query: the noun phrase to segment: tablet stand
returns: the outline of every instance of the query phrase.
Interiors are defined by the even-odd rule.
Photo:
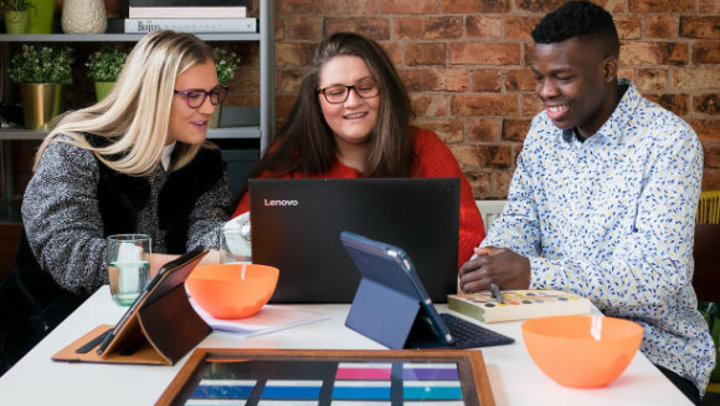
[[[52,360],[108,363],[153,364],[173,365],[212,331],[205,321],[196,313],[189,302],[183,282],[207,251],[180,263],[166,272],[162,279],[134,310],[129,309],[130,313],[127,319],[102,353],[98,354],[95,349],[101,342],[88,346],[94,339],[113,327],[108,325],[99,326],[63,349],[53,356]]]
[[[346,326],[392,349],[396,349],[440,346],[433,335],[428,331],[429,327],[425,325],[424,318],[420,317],[423,310],[417,298],[411,297],[387,287],[368,278],[363,278],[360,284],[345,323]]]
[[[138,317],[145,337],[169,365],[174,364],[208,335],[212,330],[207,324],[193,309],[188,300],[184,285],[180,285],[157,300],[142,307],[138,313]]]

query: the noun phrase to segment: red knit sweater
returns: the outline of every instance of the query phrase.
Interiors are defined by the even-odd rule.
[[[471,257],[472,251],[485,237],[485,232],[482,218],[473,197],[471,188],[449,148],[431,131],[423,129],[413,129],[414,147],[417,158],[417,165],[411,176],[420,178],[447,177],[458,177],[461,182],[461,193],[459,231],[459,250],[458,261],[459,267]],[[348,167],[336,160],[332,168],[327,173],[307,174],[296,172],[286,174],[278,177],[285,178],[361,178],[360,173],[355,169]],[[249,198],[247,192],[242,198],[236,209],[233,218],[249,210]],[[259,178],[272,177],[271,173],[262,173]]]

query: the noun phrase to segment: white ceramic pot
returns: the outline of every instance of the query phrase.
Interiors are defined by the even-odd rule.
[[[97,34],[105,32],[107,25],[107,18],[104,0],[64,0],[62,10],[61,23],[63,32],[71,34]]]

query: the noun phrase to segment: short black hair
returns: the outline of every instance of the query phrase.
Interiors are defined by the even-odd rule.
[[[536,44],[550,44],[564,41],[576,37],[587,39],[603,39],[615,57],[619,55],[619,43],[618,34],[614,23],[611,14],[601,7],[587,1],[570,1],[548,14],[536,25],[531,34]]]

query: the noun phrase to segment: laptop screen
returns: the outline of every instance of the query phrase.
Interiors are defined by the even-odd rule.
[[[277,287],[270,301],[274,303],[350,303],[353,299],[361,276],[342,246],[339,235],[343,231],[349,231],[402,247],[413,259],[418,274],[434,302],[447,302],[446,294],[456,292],[457,284],[460,182],[455,178],[387,178],[383,179],[249,179],[251,220],[252,258],[254,263],[270,265],[279,268],[280,274]]]

